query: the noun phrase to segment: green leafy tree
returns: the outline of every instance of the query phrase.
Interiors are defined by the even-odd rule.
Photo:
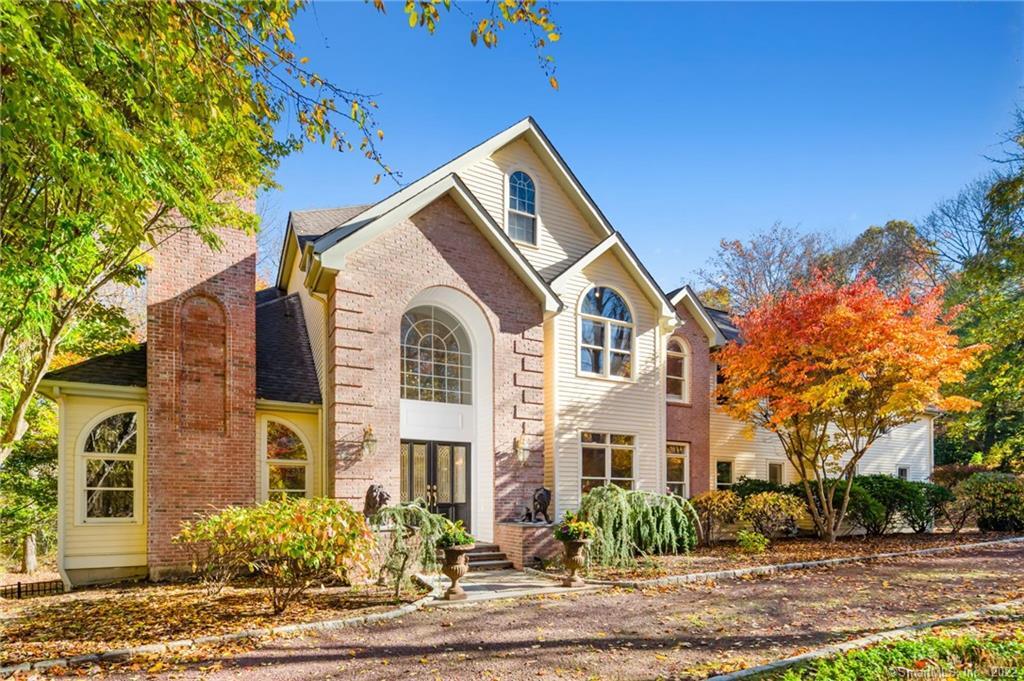
[[[323,142],[338,150],[357,152],[378,166],[377,178],[397,175],[384,161],[376,146],[385,136],[372,115],[376,105],[370,97],[327,81],[296,54],[291,23],[304,0],[115,3],[98,0],[59,2],[11,0],[0,3],[0,67],[4,84],[0,108],[0,408],[0,463],[26,429],[25,417],[33,395],[69,328],[92,309],[102,291],[111,284],[138,286],[149,249],[176,231],[190,230],[215,249],[219,225],[254,231],[257,220],[246,208],[258,190],[269,187],[280,159],[306,142]],[[470,41],[494,48],[502,31],[513,25],[527,28],[551,86],[558,87],[548,46],[560,37],[547,7],[533,0],[510,0],[468,8],[459,13],[471,22]],[[449,0],[408,1],[404,7],[410,26],[433,32]],[[297,127],[276,125],[287,112],[296,115]]]

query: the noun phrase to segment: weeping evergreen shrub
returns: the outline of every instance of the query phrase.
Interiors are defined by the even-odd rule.
[[[621,567],[635,564],[637,556],[645,555],[683,553],[691,551],[696,543],[696,515],[688,501],[677,496],[637,490],[626,490],[614,485],[605,485],[594,489],[582,496],[578,517],[597,526],[598,534],[589,551],[589,559],[599,565]]]
[[[413,572],[418,569],[434,573],[438,568],[437,556],[443,534],[452,523],[447,517],[430,512],[422,498],[413,501],[382,507],[370,520],[370,524],[378,533],[378,544],[383,554],[378,561],[379,583],[384,584],[386,575],[393,576],[396,599],[400,593],[401,588],[408,583]]]

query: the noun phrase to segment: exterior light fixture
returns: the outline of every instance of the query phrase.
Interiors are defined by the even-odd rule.
[[[372,457],[376,451],[378,441],[374,433],[372,425],[367,425],[363,430],[363,434],[361,443],[362,453],[364,457]]]
[[[513,447],[516,458],[521,465],[525,465],[529,457],[530,451],[526,446],[522,437],[515,437],[513,443]]]

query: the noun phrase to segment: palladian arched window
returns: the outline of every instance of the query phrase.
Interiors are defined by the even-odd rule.
[[[516,241],[536,245],[537,241],[536,225],[537,221],[535,184],[532,178],[522,171],[515,171],[509,178],[509,186],[508,191],[509,199],[507,228],[509,237]]]
[[[454,316],[442,309],[434,306],[422,306],[410,310],[403,315],[401,329],[401,397],[405,399],[466,405],[471,404],[472,383],[471,350],[468,335],[463,327]]]
[[[666,369],[666,382],[667,400],[686,403],[690,402],[689,385],[690,358],[688,345],[683,341],[677,338],[671,338],[667,346]]]
[[[263,478],[265,486],[265,498],[274,499],[309,496],[311,489],[311,459],[309,451],[295,429],[276,419],[269,418],[264,421],[265,427],[265,455],[263,459]]]
[[[631,378],[634,364],[634,325],[630,309],[619,293],[609,287],[594,287],[588,291],[582,301],[580,311],[580,372],[604,377]]]
[[[121,521],[132,520],[136,518],[136,493],[139,488],[139,462],[140,440],[138,431],[139,411],[131,410],[108,416],[90,430],[80,453],[81,473],[80,481],[84,494],[80,516],[83,522]]]

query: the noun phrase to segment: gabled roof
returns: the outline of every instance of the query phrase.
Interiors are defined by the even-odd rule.
[[[391,195],[356,215],[315,241],[314,249],[318,253],[323,253],[346,236],[343,228],[354,223],[373,219],[384,214],[452,173],[456,173],[489,156],[499,149],[521,138],[530,143],[540,158],[550,166],[556,179],[564,186],[570,198],[578,204],[584,217],[605,237],[615,232],[607,219],[532,117],[526,117]]]
[[[614,252],[634,279],[646,293],[650,301],[659,311],[660,316],[664,319],[676,320],[675,309],[638,258],[619,233],[615,232],[603,240],[556,277],[551,283],[554,288],[558,288],[566,279],[577,274],[607,252]]]
[[[361,247],[380,234],[413,215],[434,201],[446,195],[452,198],[480,230],[483,235],[542,302],[546,313],[554,313],[562,310],[561,302],[548,285],[469,190],[457,175],[450,173],[415,193],[404,196],[404,201],[393,205],[386,211],[381,213],[374,208],[360,215],[356,221],[342,226],[331,233],[331,246],[319,254],[319,267],[337,271],[342,269],[347,255]],[[318,275],[315,262],[310,274],[314,282]]]
[[[298,294],[286,295],[278,289],[271,288],[256,292],[256,395],[258,399],[307,404],[321,403],[320,390]],[[126,352],[96,357],[71,366],[50,372],[44,378],[44,385],[66,383],[145,387],[147,383],[147,349],[145,343],[137,349]]]
[[[344,224],[369,208],[374,204],[363,204],[333,208],[293,211],[289,215],[289,226],[295,235],[300,248],[306,243],[315,240],[334,229]]]
[[[723,335],[726,341],[737,340],[740,336],[740,331],[732,322],[731,314],[727,311],[722,310],[705,306],[708,315],[713,319]]]
[[[709,344],[714,346],[723,344],[732,339],[725,335],[720,322],[711,313],[711,309],[702,304],[695,292],[687,285],[671,291],[667,295],[674,309],[682,301],[689,312],[697,321],[709,339]],[[731,323],[726,312],[726,321],[732,329]]]

